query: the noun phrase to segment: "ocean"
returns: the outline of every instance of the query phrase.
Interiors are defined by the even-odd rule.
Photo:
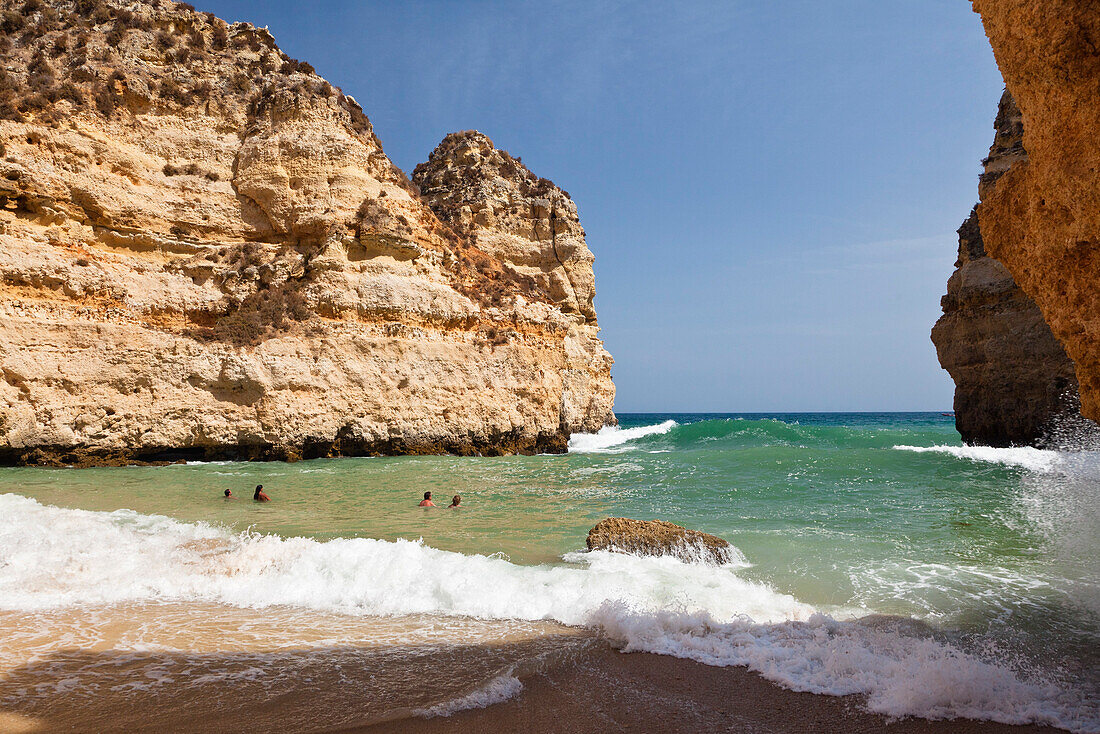
[[[344,458],[293,463],[217,463],[94,469],[0,468],[0,709],[33,718],[63,695],[72,701],[144,695],[183,685],[198,656],[205,656],[203,683],[275,677],[288,650],[348,659],[462,640],[502,650],[504,642],[542,640],[549,651],[579,633],[619,648],[687,658],[712,666],[745,666],[784,688],[830,695],[858,694],[861,707],[892,717],[959,718],[1046,724],[1082,733],[1100,730],[1100,452],[962,446],[950,418],[937,413],[620,414],[620,426],[572,437],[569,454],[553,456]],[[586,530],[607,516],[661,519],[719,535],[737,548],[725,566],[585,551]],[[445,700],[425,699],[419,714],[436,716],[506,700],[523,690],[514,661],[503,654],[472,666]],[[442,506],[456,493],[463,497],[460,511],[416,507],[425,490]],[[252,503],[252,488],[261,482],[273,502]],[[302,677],[301,653],[281,674]],[[207,663],[217,655],[236,656],[220,668]],[[227,487],[240,499],[221,498]]]

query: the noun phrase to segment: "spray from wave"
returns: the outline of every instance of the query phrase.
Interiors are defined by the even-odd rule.
[[[596,433],[592,434],[575,434],[570,437],[568,448],[570,452],[581,453],[616,453],[627,449],[623,446],[630,442],[646,436],[664,434],[679,425],[675,420],[667,420],[658,424],[624,429],[618,426],[605,426]]]
[[[794,598],[737,575],[740,567],[691,564],[669,557],[638,557],[602,552],[567,554],[565,566],[520,566],[498,558],[439,551],[417,542],[338,538],[327,542],[229,531],[125,510],[103,513],[44,506],[27,497],[0,494],[0,609],[33,611],[81,605],[172,601],[217,603],[258,609],[278,605],[355,615],[404,615],[421,613],[489,619],[551,620],[598,629],[622,649],[647,651],[694,659],[711,665],[744,665],[786,688],[829,694],[865,693],[869,708],[892,716],[969,717],[1012,723],[1046,723],[1078,731],[1100,731],[1100,710],[1084,694],[977,657],[938,637],[910,634],[857,620],[836,621]],[[461,707],[486,705],[518,693],[518,680],[505,676],[451,704]]]
[[[977,462],[994,463],[1021,468],[1037,472],[1047,472],[1055,470],[1064,464],[1064,456],[1060,451],[1027,447],[1000,448],[985,446],[964,446],[942,445],[928,447],[904,445],[895,445],[893,449],[921,453],[937,453]]]

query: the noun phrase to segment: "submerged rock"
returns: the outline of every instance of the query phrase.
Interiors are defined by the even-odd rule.
[[[704,532],[689,529],[661,520],[644,521],[625,518],[606,518],[595,525],[589,532],[586,543],[589,550],[606,550],[646,556],[673,556],[689,562],[701,560],[721,564],[731,560],[734,552],[733,546],[721,538]]]

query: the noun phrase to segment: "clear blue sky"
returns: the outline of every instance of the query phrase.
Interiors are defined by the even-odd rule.
[[[573,194],[596,259],[597,309],[606,345],[614,357],[619,411],[940,410],[951,408],[953,384],[938,365],[929,336],[956,253],[955,231],[975,201],[979,161],[987,152],[1002,82],[978,18],[963,0],[769,0],[710,2],[479,1],[325,2],[198,0],[197,9],[269,27],[286,53],[309,62],[363,105],[391,159],[408,172],[449,132],[473,127]]]

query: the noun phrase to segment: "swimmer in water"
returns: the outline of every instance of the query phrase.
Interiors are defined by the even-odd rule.
[[[428,491],[424,493],[424,499],[419,503],[419,507],[436,507],[432,501],[432,492]]]
[[[232,495],[232,493],[230,489],[225,489],[224,492],[224,498],[227,499],[236,499],[236,497]]]
[[[263,485],[257,485],[255,489],[253,500],[261,502],[266,502],[270,501],[270,497],[265,494],[263,490]]]
[[[462,499],[460,495],[454,495],[452,502],[446,509],[459,509]]]

